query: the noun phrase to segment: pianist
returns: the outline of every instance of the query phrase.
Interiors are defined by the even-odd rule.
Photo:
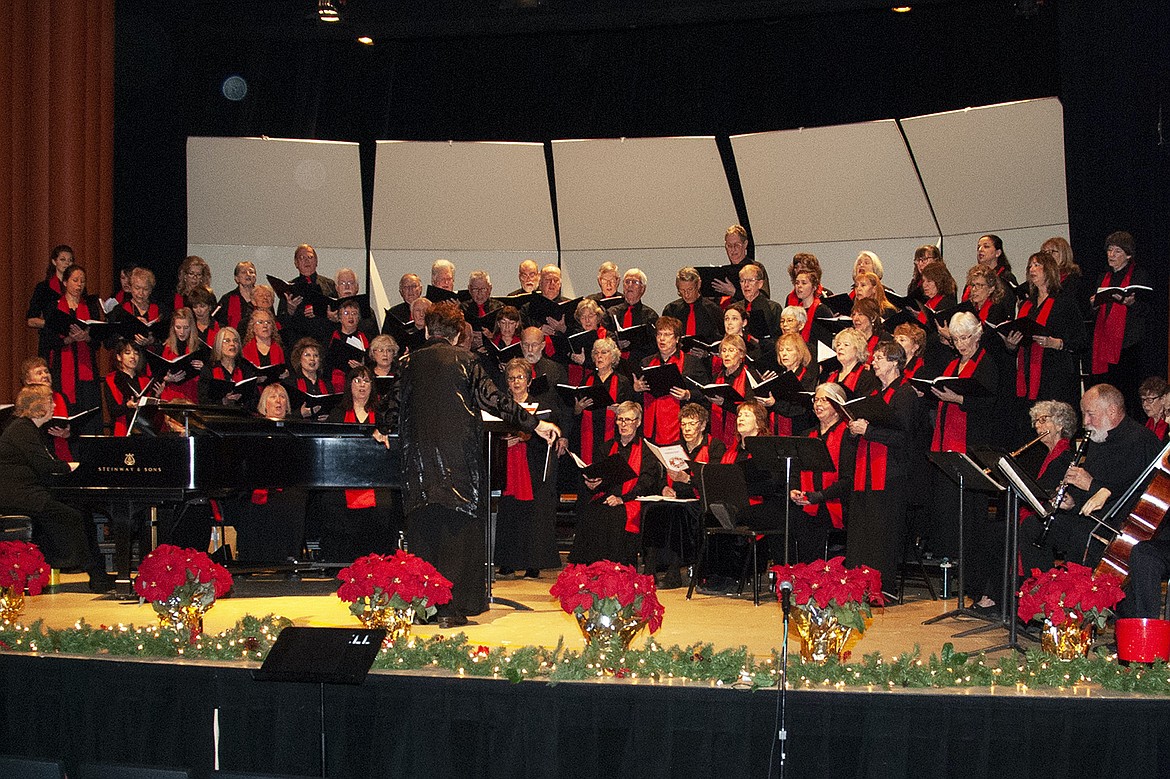
[[[42,427],[52,418],[54,405],[52,390],[47,386],[35,385],[22,388],[17,396],[13,420],[0,437],[0,512],[30,516],[32,522],[33,540],[40,548],[50,566],[61,570],[84,569],[89,575],[89,586],[92,592],[107,592],[113,589],[113,579],[105,571],[98,551],[93,525],[87,528],[80,511],[53,499],[46,485],[53,475],[69,473],[77,464],[60,461],[52,454],[42,433]]]

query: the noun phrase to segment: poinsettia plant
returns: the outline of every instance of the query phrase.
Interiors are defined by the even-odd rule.
[[[49,568],[43,555],[37,545],[24,541],[0,541],[0,588],[12,588],[17,594],[21,594],[27,589],[30,595],[39,595],[49,580]]]
[[[232,586],[232,577],[225,567],[213,562],[207,554],[193,549],[161,544],[141,561],[134,584],[135,593],[151,603],[156,612],[164,614],[179,606],[193,606],[204,610],[210,607],[216,599],[227,594]]]
[[[809,563],[776,566],[772,568],[778,584],[786,579],[793,583],[792,597],[794,604],[815,620],[828,615],[834,616],[838,623],[862,633],[865,629],[865,619],[872,616],[870,605],[884,606],[881,585],[881,575],[877,570],[864,565],[847,570],[842,555],[829,560],[819,560]],[[778,586],[776,595],[782,596]]]
[[[339,572],[337,578],[342,581],[337,594],[342,601],[351,603],[350,612],[359,617],[368,610],[412,608],[417,615],[428,617],[435,615],[438,606],[449,602],[452,597],[452,582],[442,576],[435,567],[418,556],[399,550],[392,555],[371,554],[360,558]]]
[[[589,564],[567,564],[550,590],[550,594],[559,599],[562,610],[579,617],[587,613],[613,620],[619,617],[625,620],[635,619],[647,625],[653,634],[661,627],[664,608],[657,597],[653,576],[640,574],[631,566],[604,560]]]
[[[1107,573],[1095,575],[1092,569],[1075,563],[1067,562],[1042,573],[1039,569],[1032,569],[1031,576],[1023,585],[1019,593],[1018,616],[1026,622],[1031,620],[1048,621],[1054,626],[1060,626],[1070,621],[1079,624],[1089,619],[1099,629],[1103,629],[1109,617],[1113,615],[1113,609],[1124,597],[1121,578]]]

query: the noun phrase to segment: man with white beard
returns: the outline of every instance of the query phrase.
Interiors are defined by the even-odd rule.
[[[1126,415],[1124,398],[1116,388],[1107,384],[1098,384],[1085,392],[1081,400],[1084,430],[1089,439],[1084,449],[1083,464],[1070,466],[1065,475],[1068,487],[1059,511],[1052,520],[1047,534],[1043,534],[1043,522],[1038,516],[1029,516],[1021,525],[1020,550],[1025,576],[1034,568],[1045,571],[1054,565],[1054,552],[1063,552],[1063,559],[1080,563],[1095,524],[1088,514],[1102,514],[1108,511],[1160,452],[1161,444],[1152,432]],[[1094,567],[1104,552],[1100,543],[1093,543],[1083,564]],[[1123,507],[1119,514],[1124,517],[1128,507]]]

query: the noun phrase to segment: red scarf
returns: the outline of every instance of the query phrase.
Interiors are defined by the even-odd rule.
[[[1042,477],[1051,463],[1064,452],[1070,448],[1070,443],[1068,439],[1060,438],[1051,451],[1047,453],[1038,471],[1037,478]],[[1020,509],[1020,522],[1035,513],[1030,507],[1022,506]],[[1023,574],[1022,565],[1018,565],[1018,573]]]
[[[1017,356],[1017,374],[1016,389],[1017,397],[1026,397],[1031,400],[1037,400],[1042,373],[1043,348],[1029,337],[1027,345],[1021,344]],[[1036,314],[1033,318],[1039,325],[1045,325],[1051,312],[1055,298],[1049,296],[1038,308]],[[1028,316],[1033,308],[1033,300],[1027,299],[1021,306],[1018,316],[1022,318]]]
[[[813,303],[806,311],[807,320],[801,331],[801,336],[806,343],[810,343],[811,332],[816,316],[816,310],[820,304],[819,299],[814,299]]]
[[[682,404],[670,394],[657,398],[649,393],[644,393],[644,407],[645,411],[644,436],[659,445],[673,443],[679,439],[680,432],[678,415]],[[684,366],[684,355],[677,351],[666,362],[675,364],[682,374]],[[656,354],[649,362],[649,366],[664,365],[660,355]]]
[[[940,400],[938,404],[937,419],[932,440],[931,451],[947,451],[966,452],[967,428],[967,414],[956,404],[944,402]],[[986,352],[986,349],[980,349],[979,353],[956,374],[960,360],[957,358],[950,363],[942,375],[968,378],[972,376]]]
[[[828,449],[835,467],[835,471],[816,474],[806,471],[800,472],[801,490],[806,493],[814,491],[824,491],[837,482],[840,470],[841,447],[847,426],[839,420],[827,433],[821,434],[819,426],[807,435],[811,438],[823,438]],[[825,502],[833,527],[837,529],[843,528],[843,505],[839,499],[832,499]],[[810,504],[803,507],[804,512],[814,517],[819,513],[818,505]]]
[[[933,297],[925,301],[924,305],[933,311],[935,311],[945,296],[941,294],[938,294]],[[919,311],[916,315],[917,320],[922,324],[927,324],[928,316],[925,311]],[[967,299],[968,292],[964,292],[964,300]]]
[[[145,314],[140,314],[137,309],[135,304],[132,299],[125,301],[121,307],[123,310],[135,317],[149,324],[156,321],[159,317],[159,309],[157,303],[148,303],[148,307]]]
[[[881,491],[885,489],[888,464],[888,446],[874,441],[864,436],[859,442],[854,477],[854,491]],[[899,384],[892,384],[885,391],[877,390],[872,395],[881,395],[884,402],[888,405]]]
[[[161,397],[162,401],[169,401],[180,398],[188,400],[192,403],[198,403],[198,376],[188,369],[188,378],[177,384],[167,384],[164,388]],[[162,352],[162,358],[173,360],[184,355],[189,351],[184,343],[181,355],[172,349],[165,343]]]
[[[228,304],[226,317],[228,325],[234,328],[238,328],[239,324],[243,317],[243,298],[238,290],[228,296]]]
[[[93,369],[93,352],[89,342],[81,341],[64,346],[61,351],[60,382],[62,392],[70,403],[76,403],[78,382],[94,381],[95,377]],[[76,309],[70,309],[67,296],[62,295],[58,303],[58,309],[64,312],[73,314],[79,321],[92,319],[86,300],[82,297]]]
[[[904,370],[902,376],[902,383],[904,383],[915,376],[916,372],[922,368],[924,364],[924,359],[920,356],[916,356],[911,364],[908,364]]]
[[[345,489],[346,508],[351,509],[363,509],[377,507],[376,496],[374,489]],[[351,408],[345,412],[344,422],[353,424],[358,422],[355,410]],[[375,410],[369,409],[366,424],[376,424]]]
[[[506,447],[506,477],[504,495],[512,497],[517,500],[526,501],[534,500],[531,475],[527,458],[527,441],[521,441]]]
[[[710,416],[712,434],[723,442],[727,448],[734,448],[737,438],[736,420],[737,416],[737,411],[733,404],[731,409],[726,409],[720,405],[712,404]],[[726,373],[721,373],[715,380],[715,384],[729,384],[742,396],[746,397],[747,387],[747,373],[745,365],[741,364],[737,372],[729,382]]]
[[[1096,374],[1106,373],[1110,366],[1119,363],[1126,326],[1128,307],[1111,301],[1099,306],[1097,314],[1093,340],[1091,373]],[[1124,287],[1130,285],[1134,263],[1131,261],[1125,269],[1125,274],[1119,284],[1113,284],[1113,270],[1106,272],[1099,287],[1119,286]]]
[[[613,440],[615,425],[615,414],[607,407],[602,411],[594,411],[591,406],[582,412],[581,429],[581,459],[591,465],[594,446],[593,413],[605,413],[604,428],[604,441]],[[609,396],[615,404],[617,400],[618,375],[614,371],[606,382]],[[595,373],[590,373],[586,380],[586,386],[592,386],[600,380]]]
[[[68,462],[74,459],[71,452],[68,438],[53,436],[53,450],[58,459]],[[59,417],[68,417],[68,410],[64,396],[60,393],[54,391],[53,395],[54,401],[54,408],[53,415]]]
[[[861,374],[867,365],[863,362],[859,362],[843,379],[839,378],[840,370],[833,371],[830,375],[827,383],[838,383],[851,392],[855,390]]]
[[[282,348],[280,344],[273,341],[269,347],[269,351],[266,355],[260,353],[255,338],[253,338],[246,343],[242,350],[243,357],[257,367],[262,367],[281,364],[285,362],[285,356]]]
[[[622,496],[629,494],[635,489],[642,466],[642,438],[637,438],[632,444],[627,462],[634,471],[636,476],[622,484]],[[628,533],[640,533],[641,503],[636,500],[630,500],[623,503],[626,515],[626,522],[624,528]],[[616,454],[620,447],[620,439],[615,439],[611,447],[610,454]]]
[[[992,303],[990,296],[978,310],[977,315],[980,321],[981,322],[985,323],[989,314]]]
[[[1155,433],[1159,440],[1164,442],[1167,436],[1167,432],[1170,426],[1165,418],[1157,420],[1149,417],[1146,422],[1146,428]]]

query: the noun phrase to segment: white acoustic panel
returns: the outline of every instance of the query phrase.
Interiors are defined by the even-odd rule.
[[[272,246],[295,246],[301,243],[325,246],[356,248],[364,246],[360,172],[357,143],[253,138],[188,138],[187,166],[188,244]]]
[[[970,234],[1015,228],[1042,227],[1057,228],[1068,223],[1062,107],[1058,99],[1048,98],[953,111],[902,120],[902,124],[944,235]]]
[[[713,137],[669,137],[630,139],[566,140],[552,142],[562,251],[688,248],[716,249],[721,256],[724,231],[737,220],[718,149]]]
[[[731,141],[756,246],[910,238],[937,233],[928,204],[896,122],[885,120],[867,123],[732,136]]]
[[[463,251],[506,251],[556,253],[556,242],[543,144],[521,143],[378,141],[371,232],[371,247],[376,250],[411,250],[436,253],[436,257]]]
[[[320,273],[332,277],[340,267],[353,267],[361,281],[365,279],[365,246],[358,147],[355,143],[259,138],[188,138],[187,149],[188,252],[205,258],[211,267],[214,290],[220,295],[234,288],[233,270],[238,261],[249,260],[255,263],[261,282],[267,273],[289,279],[297,274],[292,259],[296,245],[307,242],[317,248]]]

